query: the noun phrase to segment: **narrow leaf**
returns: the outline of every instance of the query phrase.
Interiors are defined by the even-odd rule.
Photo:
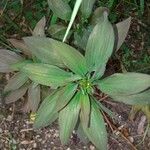
[[[63,39],[63,41],[64,43],[66,39],[72,26],[74,21],[77,14],[82,1],[83,0],[76,0],[75,4],[71,17],[69,24]]]
[[[102,69],[106,64],[113,51],[114,43],[114,33],[113,28],[111,24],[108,20],[107,12],[106,11],[102,14],[104,15],[104,20],[99,22],[94,28],[88,40],[85,56],[86,56],[86,61],[90,72],[95,71],[96,71],[97,74],[99,74],[99,76],[102,76],[104,72],[99,72],[99,70],[103,70]]]
[[[82,0],[81,8],[82,16],[85,18],[91,17],[90,16],[92,12],[93,7],[96,0]]]
[[[87,94],[81,94],[80,99],[81,106],[81,110],[80,117],[83,119],[81,119],[83,124],[85,125],[83,126],[87,126],[88,128],[90,115],[91,107],[91,106],[89,98]]]
[[[123,21],[116,24],[117,31],[118,37],[117,42],[117,46],[116,50],[118,50],[120,48],[124,41],[126,37],[130,27],[131,21],[131,17],[127,18],[129,19],[123,20]]]
[[[53,122],[57,119],[58,113],[54,112],[56,104],[56,100],[57,100],[59,96],[59,92],[61,91],[54,91],[53,93],[44,99],[37,112],[36,118],[34,124],[34,128],[39,128],[47,126]]]
[[[67,144],[68,140],[71,135],[71,132],[72,134],[74,128],[75,128],[78,118],[80,107],[80,103],[79,101],[80,97],[79,93],[77,93],[67,106],[59,112],[59,119],[60,133],[60,137],[62,144]]]
[[[27,37],[23,38],[25,42],[25,43],[29,48],[29,49],[33,55],[37,57],[42,63],[48,63],[46,64],[56,65],[62,67],[64,67],[64,65],[60,58],[60,57],[57,52],[53,45],[52,40],[50,38],[34,37]]]
[[[4,89],[4,92],[6,92],[18,89],[19,88],[25,84],[26,81],[27,83],[28,77],[23,73],[20,72],[16,74],[9,80],[8,81],[8,82]]]
[[[91,110],[90,121],[90,125],[89,127],[85,126],[84,125],[81,117],[81,123],[83,127],[83,129],[85,133],[91,142],[99,149],[103,150],[107,150],[107,134],[105,126],[105,121],[104,123],[103,117],[96,105],[92,100]]]
[[[65,71],[55,66],[50,65],[46,64],[35,63],[33,64],[28,64],[22,68],[22,70],[29,78],[35,82],[43,85],[52,86],[53,88],[56,87],[62,86],[67,84],[68,83],[72,81],[75,81],[81,79],[81,77],[77,75],[72,75],[74,74]]]
[[[40,19],[40,20],[36,25],[33,31],[33,36],[38,36],[43,37],[47,36],[45,34],[45,30],[46,20],[45,16]]]
[[[5,98],[5,103],[8,104],[16,101],[23,97],[23,96],[26,92],[27,91],[27,87],[25,86],[26,87],[21,87],[21,88],[13,91],[8,94]]]
[[[69,20],[71,16],[72,11],[70,7],[67,3],[68,2],[66,2],[62,0],[48,0],[48,4],[50,8],[56,16],[64,20]]]
[[[144,91],[144,92],[132,95],[122,96],[114,95],[109,97],[112,97],[114,101],[122,102],[126,104],[133,105],[150,105],[150,90],[148,90]]]
[[[148,75],[140,73],[117,73],[115,74],[110,76],[99,81],[98,86],[101,91],[107,94],[112,96],[115,95],[129,95],[138,93],[145,90],[150,87],[150,75]]]
[[[34,83],[32,83],[29,88],[28,93],[28,100],[29,106],[32,111],[32,112],[36,112],[38,108],[40,101],[40,86]]]

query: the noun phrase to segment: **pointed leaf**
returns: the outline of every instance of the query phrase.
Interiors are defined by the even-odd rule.
[[[0,72],[10,72],[14,70],[10,68],[10,65],[19,61],[22,60],[22,57],[16,54],[16,53],[9,50],[4,49],[0,49]]]
[[[57,51],[63,62],[67,67],[75,73],[77,74],[84,75],[88,72],[87,71],[85,59],[83,55],[78,51],[72,47],[64,43],[51,39],[51,47],[53,50],[54,48],[56,52]]]
[[[71,132],[72,134],[74,128],[75,128],[78,118],[80,107],[80,101],[79,103],[80,96],[78,92],[66,107],[65,105],[65,109],[64,107],[59,113],[59,119],[60,133],[60,137],[62,144],[67,144],[68,140],[71,135]]]
[[[60,90],[56,92],[55,90],[51,95],[50,95],[44,99],[37,112],[36,118],[34,124],[34,128],[39,128],[47,126],[56,120],[58,116],[58,115],[59,114],[54,111],[55,110],[56,102],[60,95]]]
[[[124,41],[126,37],[130,27],[131,21],[131,17],[127,18],[129,19],[123,20],[123,21],[116,24],[117,31],[118,33],[117,45],[117,49],[115,50],[118,50],[120,48]]]
[[[38,36],[42,37],[47,36],[45,34],[45,30],[46,20],[45,16],[43,17],[42,17],[38,23],[36,25],[33,31],[33,36]]]
[[[4,92],[6,92],[18,89],[19,88],[22,86],[23,86],[23,83],[24,85],[26,81],[27,83],[28,77],[23,73],[20,72],[16,74],[9,80],[8,81],[8,82],[4,89]]]
[[[40,101],[40,86],[34,83],[32,83],[29,88],[28,93],[28,98],[29,106],[32,111],[32,112],[36,112],[38,108]]]
[[[83,122],[81,119],[81,123],[83,127],[83,129],[85,133],[91,142],[99,149],[103,150],[107,150],[107,134],[105,126],[105,121],[104,123],[103,117],[96,105],[92,100],[91,110],[90,121],[90,126],[88,127],[84,126]]]
[[[104,79],[99,81],[98,86],[101,91],[107,94],[112,96],[115,95],[126,95],[135,94],[145,90],[150,87],[150,75],[148,75],[140,73],[116,73]]]
[[[56,50],[58,49],[55,49],[51,39],[50,38],[34,37],[26,37],[24,38],[23,38],[25,42],[25,43],[29,48],[29,49],[33,55],[34,55],[43,63],[51,64],[52,65],[56,65],[62,67],[64,67],[64,65],[58,54]]]
[[[68,83],[72,81],[75,81],[80,79],[82,78],[78,75],[74,75],[71,73],[65,71],[55,66],[50,65],[46,64],[35,63],[33,64],[28,64],[22,68],[22,70],[29,78],[35,82],[43,85],[52,86],[53,88],[56,87],[62,86],[67,84]]]
[[[87,18],[91,15],[94,4],[96,0],[82,0],[81,8],[82,16],[85,18]]]
[[[23,97],[23,96],[26,92],[28,88],[26,85],[25,87],[21,87],[21,88],[13,91],[8,94],[5,98],[5,103],[8,104],[16,101]]]
[[[83,126],[87,126],[88,128],[90,115],[91,110],[91,106],[89,98],[87,94],[81,94],[80,99],[81,107],[81,111],[80,116],[82,119],[82,123],[85,125]]]
[[[63,92],[61,93],[60,97],[57,101],[56,105],[56,109],[54,110],[58,111],[67,105],[71,99],[74,95],[77,89],[77,87],[78,85],[74,83],[70,83],[68,84],[63,88]]]
[[[86,58],[87,66],[88,64],[89,71],[96,71],[96,73],[100,74],[101,77],[103,74],[103,72],[99,72],[106,64],[113,51],[114,43],[114,33],[113,28],[111,24],[108,20],[107,12],[106,11],[102,14],[104,15],[104,20],[99,22],[94,28],[88,40],[88,41],[86,49],[86,55],[85,53]]]
[[[71,16],[72,11],[70,7],[67,3],[68,2],[66,2],[62,0],[48,0],[48,4],[50,8],[56,16],[64,20],[69,20]]]
[[[12,39],[8,39],[9,42],[16,48],[21,50],[25,55],[30,56],[31,56],[31,53],[28,48],[27,45],[26,46],[23,40]]]
[[[114,101],[122,102],[126,104],[133,105],[150,105],[150,90],[148,90],[144,91],[144,92],[132,95],[123,96],[115,95],[109,97],[112,97]]]

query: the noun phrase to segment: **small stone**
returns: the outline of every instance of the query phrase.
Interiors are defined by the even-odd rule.
[[[134,141],[134,138],[130,136],[128,138],[131,143],[135,142]]]
[[[8,115],[6,120],[10,122],[12,121],[12,116],[10,115]]]
[[[95,150],[95,147],[92,145],[90,145],[90,150]]]
[[[69,148],[67,148],[67,150],[72,150]]]
[[[3,131],[1,127],[0,129],[0,133],[4,132]]]
[[[37,148],[37,143],[33,143],[33,148]]]

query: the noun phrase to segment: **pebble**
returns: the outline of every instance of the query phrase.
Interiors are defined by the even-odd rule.
[[[92,145],[90,145],[90,150],[95,150],[95,147]]]
[[[0,133],[4,132],[3,131],[1,127],[0,129]]]

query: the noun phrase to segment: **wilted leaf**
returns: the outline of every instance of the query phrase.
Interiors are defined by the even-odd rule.
[[[62,67],[64,67],[64,65],[58,54],[57,49],[55,49],[54,45],[51,39],[50,38],[34,37],[27,37],[25,38],[24,39],[25,43],[29,48],[29,49],[32,53],[34,55],[43,63],[51,64],[52,65],[56,65]]]
[[[150,105],[150,90],[146,90],[146,91],[136,94],[124,96],[116,95],[111,96],[111,94],[110,97],[112,97],[114,101],[117,101],[122,102],[126,104],[135,105]]]
[[[101,91],[107,94],[112,96],[119,95],[129,95],[138,93],[145,90],[150,87],[150,75],[148,75],[140,73],[117,73],[103,79],[99,81],[98,86]]]
[[[87,126],[88,128],[90,115],[91,110],[91,106],[89,96],[86,94],[80,94],[80,98],[81,108],[80,116],[82,119],[82,124],[83,122],[84,126]]]
[[[78,92],[74,97],[65,108],[62,109],[59,113],[59,119],[60,133],[60,137],[62,144],[66,144],[68,141],[69,137],[70,137],[72,132],[76,125],[78,119],[80,107],[80,101],[79,103],[80,98],[79,100],[80,96]]]
[[[131,22],[131,17],[127,18],[129,19],[123,20],[123,21],[116,24],[117,31],[118,33],[117,32],[118,36],[117,42],[117,46],[116,50],[118,50],[120,48],[124,41],[126,37],[129,30],[129,29]]]
[[[17,89],[21,87],[28,79],[28,77],[23,73],[20,72],[16,74],[9,80],[8,81],[8,82],[4,89],[4,92],[12,91]]]
[[[41,99],[40,98],[40,86],[34,83],[32,83],[29,88],[28,91],[28,96],[29,106],[32,111],[32,112],[36,112],[37,110]]]
[[[96,71],[95,75],[98,74],[100,78],[102,76],[104,72],[101,72],[99,71],[103,69],[106,64],[108,60],[112,53],[114,45],[114,33],[113,28],[111,24],[108,20],[107,12],[106,11],[102,14],[104,15],[104,20],[99,22],[94,28],[88,40],[87,46],[86,48],[86,52],[85,54],[88,67],[90,72],[95,71]]]
[[[36,25],[33,31],[33,36],[38,36],[42,37],[47,36],[45,34],[45,30],[46,20],[45,16],[41,18],[41,19]]]
[[[23,40],[12,39],[8,39],[9,42],[16,48],[21,50],[25,55],[30,56],[31,56],[31,53],[28,48],[27,45],[26,46]]]
[[[72,11],[70,7],[67,2],[66,2],[62,0],[48,0],[48,3],[50,8],[56,16],[64,20],[69,20],[71,16]]]
[[[36,83],[38,83],[44,85],[55,87],[57,87],[65,85],[69,82],[74,81],[81,79],[82,78],[78,75],[74,75],[71,73],[65,71],[55,66],[50,65],[46,64],[35,63],[33,64],[27,64],[27,65],[23,67],[22,71],[32,80]]]
[[[10,72],[14,70],[10,68],[10,65],[19,61],[22,60],[22,57],[16,54],[16,53],[9,50],[4,49],[0,49],[0,72]]]
[[[82,16],[85,18],[87,18],[91,15],[94,4],[96,0],[82,0],[81,7]]]
[[[26,92],[28,88],[26,85],[25,87],[21,87],[21,88],[13,91],[8,94],[5,98],[5,103],[8,104],[16,101],[23,97],[23,96]]]
[[[90,126],[88,127],[84,125],[82,120],[81,119],[81,123],[83,127],[83,129],[85,133],[91,142],[99,149],[103,150],[107,150],[107,134],[105,126],[105,121],[104,123],[103,117],[95,103],[92,100],[91,104],[91,108],[90,121]]]

